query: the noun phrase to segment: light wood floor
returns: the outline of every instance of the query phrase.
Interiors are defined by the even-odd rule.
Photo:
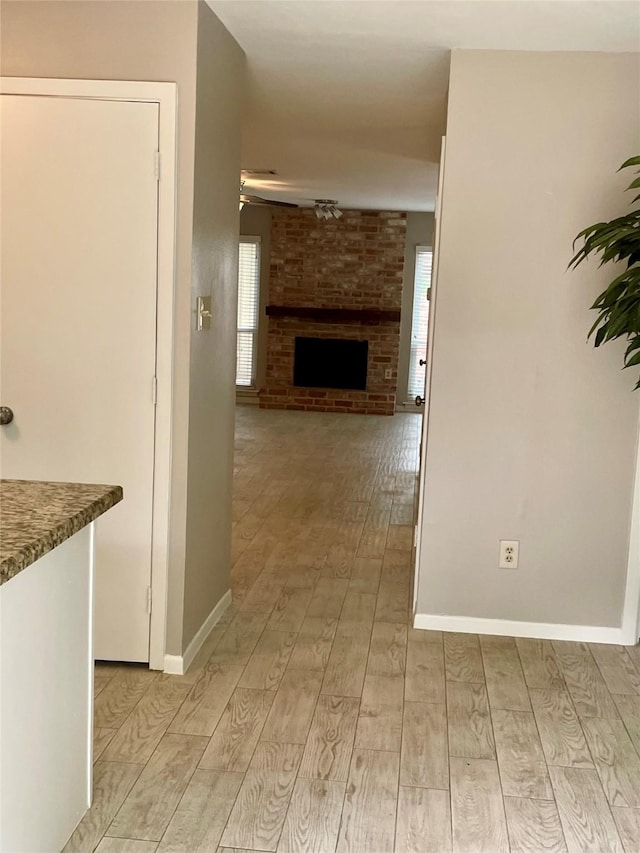
[[[95,801],[65,849],[82,853],[231,853],[235,851],[276,851],[280,853],[562,853],[639,853],[640,837],[640,652],[631,648],[417,631],[409,623],[411,532],[420,419],[416,414],[389,418],[264,411],[245,406],[238,411],[234,522],[233,606],[213,632],[186,677],[166,676],[136,667],[98,665],[96,672]]]

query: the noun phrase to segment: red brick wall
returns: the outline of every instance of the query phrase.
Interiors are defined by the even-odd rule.
[[[340,220],[317,220],[313,209],[274,209],[272,220],[270,270],[269,303],[275,305],[361,309],[400,310],[401,306],[406,228],[406,214],[397,212],[346,211]],[[260,394],[260,405],[265,408],[279,408],[366,413],[393,414],[395,405],[400,334],[400,323],[395,321],[346,323],[340,324],[318,322],[294,317],[269,317],[268,325],[266,383]],[[332,389],[298,388],[293,385],[294,340],[296,336],[369,340],[367,388],[363,391]],[[385,372],[391,370],[391,379],[385,378]]]

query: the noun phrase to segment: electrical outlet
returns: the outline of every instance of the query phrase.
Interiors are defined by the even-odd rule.
[[[391,379],[392,377],[392,370],[393,369],[389,368],[385,370],[385,379]]]
[[[518,569],[519,549],[519,540],[500,540],[499,561],[499,568],[514,569]]]

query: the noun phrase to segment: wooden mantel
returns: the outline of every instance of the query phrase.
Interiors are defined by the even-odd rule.
[[[266,316],[281,317],[290,317],[305,318],[312,321],[342,324],[346,323],[399,322],[401,314],[400,310],[358,309],[329,308],[277,305],[266,305]]]

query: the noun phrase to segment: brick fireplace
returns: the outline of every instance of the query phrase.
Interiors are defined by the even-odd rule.
[[[274,209],[272,218],[266,373],[266,383],[260,394],[260,407],[377,414],[393,414],[395,406],[400,335],[400,317],[406,232],[406,213],[346,210],[340,220],[317,220],[312,209]],[[294,385],[294,361],[297,338],[339,342],[352,341],[367,342],[365,389]],[[348,345],[342,344],[342,353],[350,352]]]

